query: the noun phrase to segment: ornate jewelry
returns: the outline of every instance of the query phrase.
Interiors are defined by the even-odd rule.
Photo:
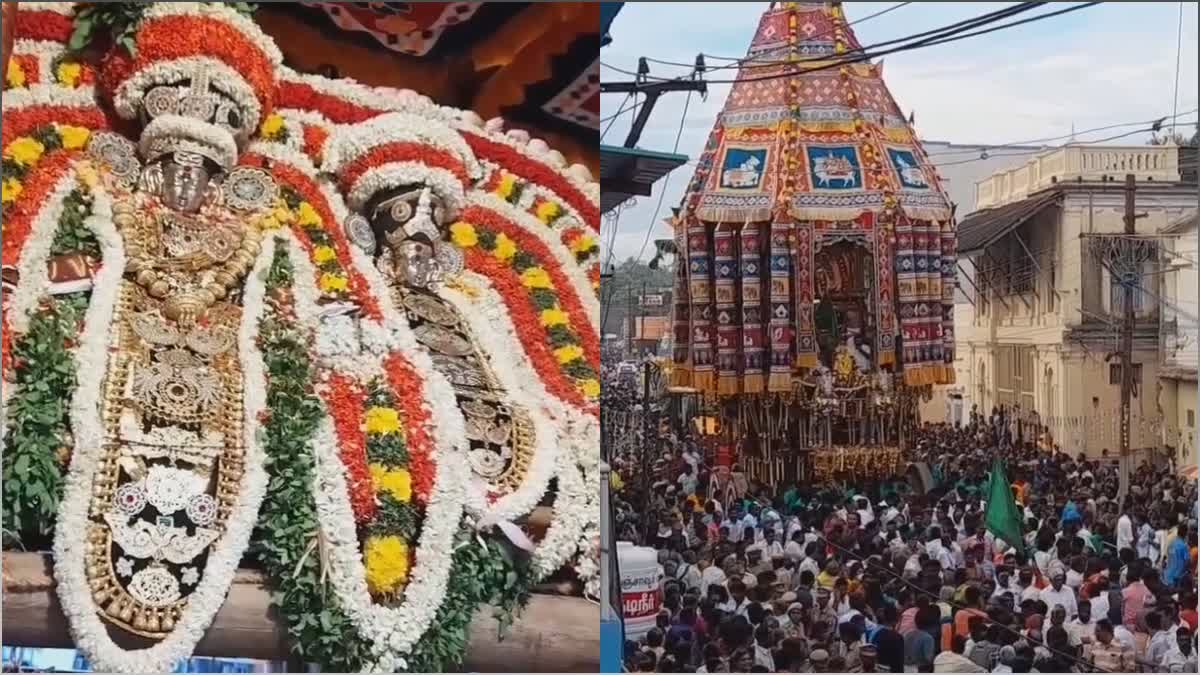
[[[132,187],[138,180],[142,170],[142,165],[138,158],[136,147],[133,143],[121,135],[110,132],[98,132],[92,134],[88,143],[87,154],[104,167],[112,177],[125,186]]]
[[[231,170],[224,183],[224,192],[225,202],[229,207],[241,211],[256,211],[270,207],[278,195],[278,186],[270,174],[260,169],[252,167],[239,167]]]
[[[360,214],[355,213],[349,216],[345,223],[345,229],[347,236],[352,243],[360,248],[369,255],[374,255],[377,247],[374,232],[368,220]]]

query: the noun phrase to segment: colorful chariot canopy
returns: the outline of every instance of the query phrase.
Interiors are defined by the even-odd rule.
[[[724,108],[717,119],[686,197],[688,212],[707,222],[762,221],[788,214],[798,220],[855,220],[867,212],[878,214],[896,205],[911,219],[949,220],[949,202],[911,127],[882,79],[883,63],[843,63],[863,49],[844,16],[840,3],[818,2],[779,2],[763,15]]]
[[[955,232],[949,200],[912,129],[882,79],[882,65],[855,59],[865,53],[837,2],[774,2],[763,16],[704,149],[675,219],[675,247],[686,263],[677,268],[673,384],[692,386],[719,397],[791,392],[837,348],[859,350],[863,372],[890,371],[911,387],[953,382],[953,297],[955,285]]]

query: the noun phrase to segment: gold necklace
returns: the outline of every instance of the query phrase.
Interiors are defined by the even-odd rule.
[[[116,200],[113,207],[114,221],[125,239],[129,255],[128,271],[133,275],[133,280],[153,298],[164,300],[163,311],[165,316],[183,326],[191,326],[211,306],[224,297],[249,273],[260,250],[263,237],[258,218],[246,218],[241,243],[231,255],[221,255],[222,260],[209,254],[192,255],[184,259],[173,258],[161,251],[164,225],[169,227],[181,222],[181,218],[173,214],[163,214],[165,207],[145,195],[131,194],[122,199]],[[203,213],[198,218],[217,216]]]

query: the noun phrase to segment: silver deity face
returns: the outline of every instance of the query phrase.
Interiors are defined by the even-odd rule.
[[[178,152],[161,162],[162,180],[160,194],[164,204],[173,210],[188,213],[197,212],[204,203],[209,194],[209,189],[213,179],[201,156],[193,153]]]
[[[393,265],[393,272],[397,280],[407,286],[417,288],[427,288],[436,283],[440,277],[440,270],[434,254],[434,250],[432,246],[416,239],[407,239],[392,247]]]
[[[433,191],[423,187],[402,188],[378,201],[370,211],[368,217],[378,231],[387,232],[390,238],[399,232],[403,232],[407,238],[422,234],[431,241],[439,238],[444,223],[445,209],[443,202]],[[424,193],[428,207],[423,211],[421,202]]]

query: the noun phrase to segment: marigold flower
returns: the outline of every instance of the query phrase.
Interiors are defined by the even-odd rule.
[[[470,248],[476,246],[478,242],[478,237],[474,227],[471,224],[461,221],[451,224],[450,230],[453,243],[462,248]]]
[[[378,463],[371,463],[370,469],[372,480],[378,491],[386,492],[401,502],[410,502],[412,497],[412,482],[411,475],[407,469],[389,469]]]
[[[81,183],[90,189],[95,188],[99,183],[99,175],[93,166],[87,163],[80,163],[76,169],[76,173]]]
[[[9,178],[3,180],[2,187],[2,198],[0,201],[4,204],[9,204],[15,202],[19,197],[23,189],[22,185],[16,178]]]
[[[307,228],[320,227],[322,224],[321,216],[308,201],[301,202],[297,210],[297,221],[299,225]]]
[[[540,317],[541,325],[548,328],[558,325],[563,325],[568,324],[569,320],[568,314],[559,308],[553,308],[542,311]]]
[[[16,59],[10,59],[6,73],[5,81],[9,87],[16,88],[24,87],[26,83],[26,77],[24,72],[18,63]]]
[[[557,203],[549,201],[544,201],[536,209],[536,216],[545,224],[549,224],[561,215],[562,211]]]
[[[90,138],[91,131],[83,127],[67,125],[59,125],[57,129],[61,138],[63,147],[68,150],[79,149],[87,145]]]
[[[395,593],[407,580],[409,568],[409,548],[402,538],[394,535],[369,537],[366,542],[364,560],[368,590],[375,595]]]
[[[24,166],[30,166],[37,162],[44,153],[45,149],[42,143],[33,138],[27,137],[21,137],[12,142],[4,151],[4,156],[11,159],[17,163]]]
[[[263,121],[260,127],[260,134],[266,138],[272,139],[279,135],[284,128],[284,120],[279,114],[271,114]]]
[[[600,393],[600,382],[595,378],[589,378],[579,383],[579,390],[584,396],[590,399],[595,399],[599,397]]]
[[[76,88],[79,84],[82,74],[82,66],[78,63],[65,61],[58,64],[56,71],[56,77],[59,83],[70,88]]]
[[[554,355],[560,364],[566,364],[583,357],[583,349],[577,345],[568,345],[554,350]]]
[[[364,419],[364,430],[368,433],[382,435],[391,434],[399,432],[401,427],[399,415],[396,409],[384,407],[372,407],[365,412]]]
[[[313,253],[313,260],[319,264],[323,264],[335,260],[337,256],[335,251],[332,247],[322,245],[314,248]]]
[[[505,262],[509,261],[517,253],[517,246],[508,236],[503,233],[498,233],[495,238],[495,247],[492,254],[498,259]]]
[[[549,289],[553,287],[552,282],[546,270],[540,267],[531,267],[521,274],[521,279],[524,286],[531,289]]]
[[[583,235],[573,240],[570,244],[570,250],[575,254],[585,253],[594,249],[598,245],[595,239],[589,235]]]
[[[505,199],[508,199],[514,191],[516,183],[515,177],[511,174],[503,173],[496,189],[496,194]]]
[[[331,292],[345,291],[348,287],[348,281],[346,277],[340,274],[324,273],[321,277],[319,283],[321,290],[328,293]]]

